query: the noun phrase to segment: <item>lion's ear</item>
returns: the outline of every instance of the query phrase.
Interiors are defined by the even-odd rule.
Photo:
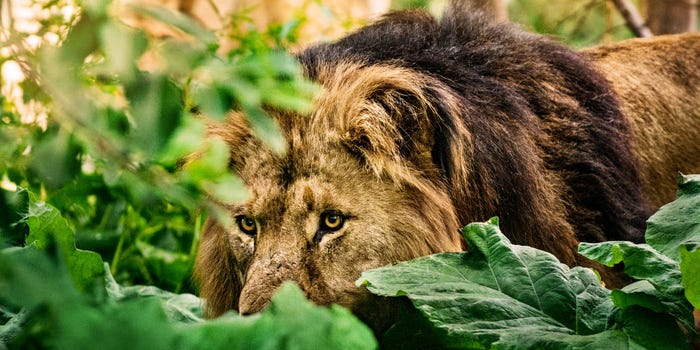
[[[378,174],[388,174],[393,178],[417,171],[429,176],[454,177],[455,171],[463,173],[464,157],[467,153],[465,141],[469,138],[461,120],[458,96],[448,88],[421,74],[403,69],[381,68],[363,68],[373,71],[358,75],[356,80],[343,95],[350,95],[355,101],[344,105],[353,107],[341,114],[341,124],[344,144]]]
[[[387,166],[386,162],[393,162],[408,166],[407,162],[412,163],[424,161],[426,156],[430,157],[430,152],[433,142],[433,137],[431,128],[430,115],[434,113],[430,105],[419,92],[399,86],[386,84],[369,93],[361,102],[362,106],[351,115],[346,116],[344,132],[344,143],[355,153],[359,155],[374,168],[381,168]]]

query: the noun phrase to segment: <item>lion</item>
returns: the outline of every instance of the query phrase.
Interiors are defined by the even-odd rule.
[[[230,168],[250,189],[250,199],[229,209],[236,226],[228,229],[211,219],[205,225],[196,265],[207,317],[215,317],[231,309],[246,315],[262,310],[283,281],[295,281],[312,301],[322,305],[334,303],[347,307],[378,332],[390,325],[392,305],[353,283],[363,271],[434,253],[463,251],[466,245],[457,230],[468,223],[499,216],[502,229],[513,242],[549,251],[566,264],[595,267],[610,287],[626,283],[617,271],[609,271],[577,254],[578,243],[611,240],[642,241],[646,220],[656,207],[672,198],[678,171],[700,172],[700,101],[699,35],[685,35],[608,45],[577,52],[542,36],[525,32],[513,25],[493,23],[467,11],[450,10],[439,21],[420,9],[388,14],[384,18],[337,41],[309,47],[296,55],[305,75],[322,87],[308,116],[270,109],[286,140],[287,152],[280,156],[257,139],[243,114],[233,113],[224,124],[211,126],[210,135],[223,138],[231,148]]]

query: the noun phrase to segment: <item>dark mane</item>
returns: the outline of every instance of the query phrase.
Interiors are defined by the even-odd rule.
[[[459,97],[460,112],[441,110],[433,125],[434,135],[433,161],[442,171],[446,186],[453,189],[452,197],[460,219],[465,224],[472,220],[485,220],[492,215],[500,215],[505,232],[512,232],[514,242],[547,247],[548,242],[538,242],[537,229],[545,213],[533,207],[534,200],[547,194],[539,193],[536,182],[551,182],[563,200],[562,208],[567,214],[568,221],[580,241],[625,240],[640,241],[649,212],[641,187],[634,157],[630,149],[630,132],[614,93],[602,77],[577,53],[544,37],[527,33],[511,25],[493,24],[478,16],[462,9],[447,12],[440,21],[423,11],[397,12],[334,43],[317,45],[299,53],[298,58],[310,79],[317,79],[321,68],[347,62],[365,65],[384,65],[408,68],[439,82]],[[456,123],[464,123],[474,136],[470,142],[473,152],[469,186],[455,183],[455,171],[449,161],[449,130]],[[434,98],[435,105],[440,106],[438,92],[431,90],[426,93]]]

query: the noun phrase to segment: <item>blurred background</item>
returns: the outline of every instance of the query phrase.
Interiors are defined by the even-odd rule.
[[[698,30],[698,0],[580,0],[576,1],[556,0],[457,0],[471,5],[493,15],[498,20],[519,23],[529,30],[552,35],[576,47],[590,45],[604,41],[617,40],[638,35],[635,31],[640,27],[645,27],[645,35],[684,32]],[[204,0],[148,0],[188,14],[208,28],[218,30],[229,28],[243,16],[249,18],[258,29],[295,20],[303,22],[299,40],[305,42],[337,38],[341,34],[377,18],[386,11],[409,8],[426,8],[436,15],[440,15],[449,0],[355,0],[351,1],[275,0],[242,1]],[[630,18],[637,22],[630,24]]]

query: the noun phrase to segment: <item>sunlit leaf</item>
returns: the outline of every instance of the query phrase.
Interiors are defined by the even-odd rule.
[[[127,87],[126,94],[131,103],[131,112],[135,121],[135,125],[133,129],[133,139],[140,148],[152,157],[160,153],[179,124],[183,113],[183,103],[181,90],[168,78],[161,75],[147,75]]]
[[[52,188],[56,188],[60,187],[73,178],[80,172],[80,163],[79,156],[81,149],[74,138],[67,132],[62,130],[55,135],[47,135],[47,139],[37,145],[37,147],[33,150],[30,164],[31,168],[38,174],[46,185]]]
[[[57,243],[63,255],[74,282],[80,289],[84,290],[93,287],[103,275],[102,259],[99,255],[93,252],[76,249],[74,233],[60,213],[56,208],[40,200],[30,193],[28,211],[23,220],[29,226],[29,234],[26,240],[27,244],[35,244],[38,248],[43,249],[50,247],[53,242]]]

